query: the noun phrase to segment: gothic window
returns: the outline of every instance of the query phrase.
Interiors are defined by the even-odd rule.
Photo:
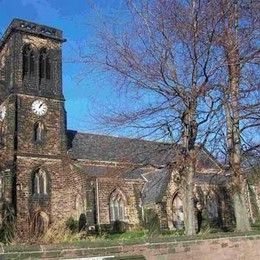
[[[184,227],[184,219],[183,204],[181,199],[178,193],[174,196],[172,204],[173,220],[173,224],[176,230],[177,229],[183,229]]]
[[[33,76],[35,71],[35,56],[33,51],[30,45],[25,45],[24,49],[23,50],[23,77]]]
[[[46,172],[41,169],[40,169],[36,171],[33,177],[33,194],[36,195],[47,195],[47,176]]]
[[[37,143],[42,143],[43,141],[44,130],[44,126],[43,123],[39,122],[37,122],[34,126],[34,141]]]
[[[122,192],[118,190],[116,190],[111,194],[110,199],[109,205],[110,207],[110,218],[111,222],[118,220],[123,221],[125,220],[125,208],[126,200]]]
[[[40,82],[42,79],[46,79],[49,80],[51,77],[51,68],[50,59],[45,48],[42,48],[40,52],[39,66],[39,70]]]

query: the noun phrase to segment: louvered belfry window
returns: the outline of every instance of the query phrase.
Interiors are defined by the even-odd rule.
[[[27,77],[31,77],[35,75],[35,56],[34,52],[31,47],[30,45],[25,45],[23,49],[23,78]]]
[[[47,52],[46,48],[44,48],[40,50],[39,63],[39,70],[40,82],[43,79],[47,79],[47,80],[51,79],[51,66],[50,59]]]

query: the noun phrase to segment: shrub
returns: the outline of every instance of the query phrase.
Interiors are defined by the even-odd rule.
[[[80,216],[79,220],[78,225],[79,232],[85,230],[86,228],[87,219],[85,214],[82,213]]]
[[[13,239],[15,235],[15,213],[13,208],[9,203],[5,202],[3,204],[3,215],[2,226],[0,230],[0,241],[4,243],[10,243]]]
[[[152,236],[160,234],[160,221],[158,215],[154,209],[146,209],[145,212],[145,220],[144,225],[147,230],[148,228],[148,232],[149,236]]]
[[[70,228],[63,222],[60,222],[55,225],[51,225],[46,232],[42,236],[38,238],[37,242],[49,244],[53,243],[68,242],[72,242],[79,241],[81,237],[81,234],[76,233],[76,234],[72,232]],[[69,218],[72,224],[73,223],[78,222],[74,220],[72,222]],[[74,224],[71,226],[74,227]]]
[[[118,233],[120,234],[126,232],[127,228],[127,224],[125,222],[118,220],[117,220],[113,223],[112,232],[113,233]]]
[[[66,221],[66,227],[71,231],[73,232],[71,233],[76,233],[79,229],[79,222],[75,220],[71,217]]]

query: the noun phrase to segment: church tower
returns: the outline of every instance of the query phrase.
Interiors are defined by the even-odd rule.
[[[59,212],[59,207],[66,198],[61,198],[61,192],[64,187],[62,183],[65,173],[63,159],[66,154],[66,116],[64,106],[64,99],[62,91],[62,53],[61,46],[64,41],[61,30],[14,18],[0,41],[0,147],[1,171],[0,187],[4,196],[14,205],[17,216],[17,225],[22,233],[30,228],[26,223],[32,223],[32,219],[37,220],[32,226],[38,226],[42,229],[51,222],[63,216]],[[1,188],[1,179],[4,184]]]

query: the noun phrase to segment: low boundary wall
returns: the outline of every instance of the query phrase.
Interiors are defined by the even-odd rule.
[[[8,259],[71,259],[102,256],[113,256],[120,257],[116,259],[142,259],[142,257],[136,257],[141,256],[148,260],[167,260],[171,259],[176,260],[182,260],[186,259],[199,260],[253,260],[260,259],[260,235],[251,235],[249,236],[226,237],[221,238],[179,241],[153,242],[138,244],[126,245],[119,245],[95,247],[88,246],[88,242],[86,241],[78,243],[45,245],[30,245],[26,246],[22,245],[7,246],[1,245],[0,250],[0,260]],[[137,256],[132,258],[125,256]]]

